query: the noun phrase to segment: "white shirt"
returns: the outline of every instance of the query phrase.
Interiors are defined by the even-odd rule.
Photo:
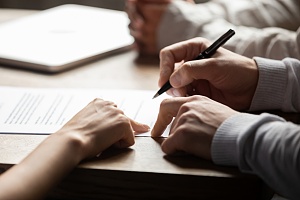
[[[160,22],[157,34],[158,37],[157,42],[158,50],[173,43],[196,37],[198,36],[207,38],[214,41],[228,30],[233,29],[236,33],[223,47],[240,54],[251,58],[255,56],[276,59],[282,59],[286,57],[291,57],[300,59],[300,0],[212,0],[206,3],[197,4],[193,4],[180,0],[174,0],[168,7]]]

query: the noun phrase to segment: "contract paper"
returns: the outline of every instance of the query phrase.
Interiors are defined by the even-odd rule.
[[[95,98],[99,98],[115,102],[119,108],[123,111],[125,115],[137,121],[148,125],[152,128],[157,118],[160,104],[163,99],[169,97],[166,95],[162,95],[158,98],[152,99],[152,98],[156,91],[140,90],[113,90],[91,89],[73,89],[39,88],[13,87],[0,87],[0,134],[51,134],[58,130],[79,111]],[[138,136],[150,136],[150,132],[146,132],[135,135]],[[169,128],[167,128],[162,137],[167,137],[169,133]]]

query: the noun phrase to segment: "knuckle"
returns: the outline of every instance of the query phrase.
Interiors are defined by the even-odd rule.
[[[165,99],[161,101],[163,102],[160,103],[160,110],[161,110],[165,107],[169,105],[170,101],[169,99]]]
[[[120,114],[125,117],[127,118],[125,115],[124,111],[117,108],[116,108],[119,113]]]
[[[129,146],[133,146],[135,144],[135,140],[133,140],[135,139],[131,140],[128,142]]]
[[[200,42],[207,46],[209,46],[211,42],[207,39],[203,37],[196,37],[195,40],[195,42]]]
[[[183,113],[187,112],[191,110],[193,110],[194,106],[192,102],[195,100],[191,100],[187,102],[183,104],[182,104],[181,108],[180,108]],[[191,97],[194,98],[196,97]]]
[[[189,99],[190,104],[191,102],[195,102],[204,101],[208,99],[208,97],[200,95],[192,95],[194,96],[190,96]]]
[[[124,126],[124,127],[129,125],[130,123],[130,121],[128,117],[127,117],[123,114],[119,113],[118,115],[117,113],[117,118],[116,123],[120,126]]]
[[[202,100],[200,99],[202,99],[200,95],[192,95],[194,96],[190,96],[189,102],[200,101]]]
[[[91,102],[96,103],[98,103],[104,101],[100,98],[96,98]]]
[[[184,121],[187,122],[187,121],[196,117],[196,114],[194,112],[190,111],[186,112],[182,114],[182,118],[186,120]],[[186,124],[185,122],[184,124]]]
[[[206,38],[202,38],[202,42],[208,47],[209,46],[211,42],[207,39]]]
[[[191,107],[189,103],[184,103],[180,108],[182,113],[185,113],[191,109]]]
[[[186,136],[188,136],[187,132],[188,134],[187,126],[183,125],[179,127],[174,134],[180,142],[179,144],[181,145],[181,149],[185,149],[183,148],[187,145],[189,145],[188,137]]]
[[[193,119],[198,118],[196,114],[192,111],[188,111],[186,112],[185,112],[179,117],[178,122],[179,126],[184,126],[185,129],[189,128],[185,126],[191,123],[188,122],[191,122]]]
[[[116,106],[116,104],[114,102],[110,101],[106,101],[107,104],[110,105]]]
[[[182,114],[178,120],[178,122],[179,126],[183,125],[184,123],[185,125],[188,119],[185,117],[185,113],[183,114]]]
[[[191,63],[190,62],[186,62],[182,64],[181,68],[185,69],[186,70],[190,69],[191,67]]]
[[[160,58],[167,57],[168,57],[172,56],[171,49],[172,48],[174,47],[170,46],[167,46],[169,47],[165,47],[162,49],[161,50],[159,54]]]

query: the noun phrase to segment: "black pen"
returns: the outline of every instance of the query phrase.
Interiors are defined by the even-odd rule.
[[[217,50],[220,47],[235,34],[234,30],[231,29],[224,34],[210,46],[204,51],[199,54],[194,60],[198,60],[208,58],[212,56]],[[154,96],[153,99],[157,97],[171,88],[173,88],[168,80],[158,91]]]

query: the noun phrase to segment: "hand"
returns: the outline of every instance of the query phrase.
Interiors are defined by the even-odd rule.
[[[141,132],[148,131],[150,127],[136,122],[126,117],[121,110],[117,108],[116,104],[99,99],[95,99],[79,112],[59,130],[48,137],[31,152],[26,158],[6,172],[0,178],[0,199],[43,199],[48,192],[56,185],[77,165],[83,160],[96,155],[112,145],[120,148],[124,148],[134,144],[134,131]],[[23,188],[26,184],[26,189]]]
[[[135,38],[135,47],[141,54],[156,55],[158,54],[159,50],[157,46],[157,37],[158,27],[160,23],[162,17],[166,10],[168,6],[173,0],[125,0],[125,10],[127,13],[130,20],[130,24],[129,27],[131,35]],[[186,2],[195,4],[194,0],[186,0]]]
[[[80,141],[83,141],[82,150],[82,154],[81,159],[83,159],[94,156],[98,154],[104,150],[112,145],[119,148],[125,148],[130,146],[134,144],[134,131],[139,132],[145,132],[149,130],[149,126],[139,123],[125,116],[123,112],[112,102],[99,99],[95,99],[77,114],[59,130],[57,134],[77,134]]]
[[[237,110],[245,110],[249,108],[258,82],[258,71],[257,66],[254,60],[249,58],[244,57],[229,51],[223,48],[219,48],[212,58],[192,61],[196,56],[207,48],[211,43],[207,40],[203,38],[195,38],[169,46],[161,50],[160,55],[160,73],[159,84],[160,88],[168,79],[173,87],[167,93],[173,96],[180,96],[193,95],[197,94],[206,96],[210,98]]]
[[[162,17],[166,10],[168,6],[173,0],[126,0],[125,5],[125,10],[127,13],[130,20],[130,26],[129,24],[130,33],[135,39],[135,48],[142,54],[153,55],[157,55],[159,51],[157,44],[157,37],[158,27],[160,23]],[[188,2],[195,4],[194,0],[185,0]]]
[[[207,159],[211,160],[211,145],[214,134],[220,125],[229,117],[238,113],[238,112],[224,105],[214,101],[206,97],[198,95],[187,97],[177,97],[164,100],[161,104],[157,120],[153,128],[151,133],[153,137],[157,137],[161,135],[169,124],[173,121],[170,132],[169,137],[165,139],[162,145],[162,150],[167,154],[172,154],[178,151],[182,151]]]
[[[127,0],[125,9],[127,13],[130,20],[130,26],[129,24],[130,33],[135,39],[135,47],[141,54],[156,55],[158,54],[158,48],[156,44],[157,42],[156,34],[159,23],[164,12],[167,6],[171,0],[164,0],[160,1],[156,0],[149,1],[145,0]]]

